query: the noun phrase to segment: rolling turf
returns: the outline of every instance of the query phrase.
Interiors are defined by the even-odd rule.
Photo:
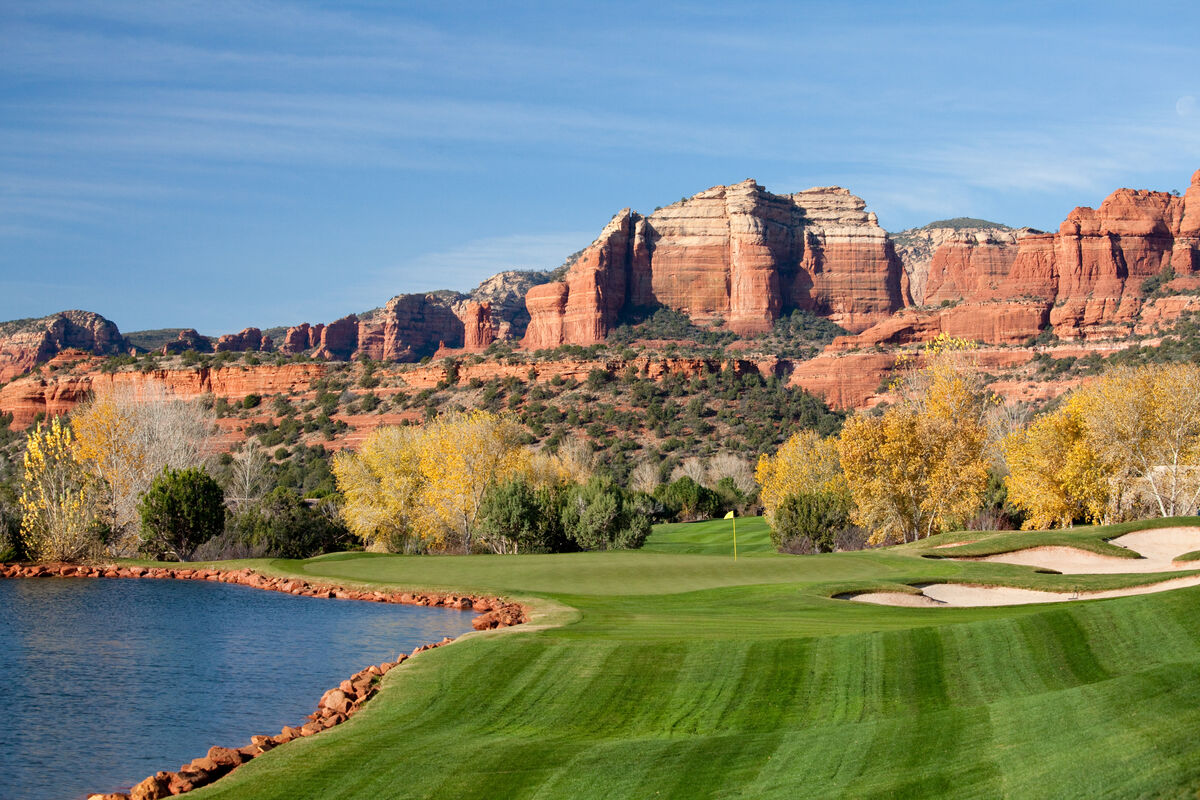
[[[739,560],[731,560],[724,521],[658,528],[643,551],[541,556],[414,557],[343,554],[304,562],[259,562],[263,570],[349,583],[501,592],[532,604],[538,616],[530,626],[468,637],[417,657],[387,675],[382,692],[347,724],[268,753],[194,796],[198,798],[412,798],[1195,797],[1200,784],[1200,588],[1109,600],[985,609],[884,608],[830,599],[837,592],[949,579],[1057,589],[1098,588],[1154,581],[1154,575],[1058,576],[1015,565],[948,561],[932,545],[969,538],[960,534],[888,550],[816,556],[775,556],[760,520],[739,520]],[[1011,540],[1105,548],[1103,541],[1133,528],[974,536],[970,552],[1011,550]]]

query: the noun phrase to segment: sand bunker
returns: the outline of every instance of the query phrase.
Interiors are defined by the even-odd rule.
[[[1154,530],[1138,531],[1110,540],[1113,544],[1133,550],[1147,559],[1168,562],[1186,553],[1200,550],[1200,528],[1165,528]],[[1180,562],[1175,568],[1200,568],[1200,562]]]
[[[1165,528],[1131,533],[1112,540],[1112,544],[1126,548],[1138,554],[1141,558],[1123,558],[1103,555],[1067,546],[1044,546],[979,557],[964,557],[953,560],[1007,563],[1054,570],[1064,574],[1104,574],[1161,572],[1200,569],[1200,562],[1174,562],[1175,557],[1200,549],[1200,528]]]
[[[847,598],[857,602],[910,607],[971,607],[1016,605],[1110,598],[1153,593],[1200,585],[1200,575],[1177,578],[1146,585],[1109,590],[1086,592],[1055,592],[996,586],[945,583],[924,586],[921,596],[897,592],[878,592],[858,594]]]
[[[918,594],[899,592],[873,592],[853,595],[839,596],[839,599],[849,599],[857,602],[881,605],[916,607],[935,607],[945,605],[922,593]]]
[[[1200,561],[1176,562],[1177,556],[1200,550],[1200,528],[1180,528],[1139,531],[1113,539],[1112,543],[1137,553],[1140,558],[1123,558],[1103,555],[1067,546],[1044,546],[981,557],[964,557],[953,560],[1001,562],[1054,570],[1064,574],[1147,573],[1200,569]],[[920,594],[897,592],[870,592],[837,596],[854,602],[907,607],[967,607],[1015,605],[1109,598],[1153,593],[1200,585],[1200,575],[1191,575],[1128,588],[1086,592],[1062,592],[956,583],[925,584]]]

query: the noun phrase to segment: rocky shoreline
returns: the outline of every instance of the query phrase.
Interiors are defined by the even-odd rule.
[[[425,606],[438,606],[480,613],[473,622],[474,630],[485,630],[521,624],[529,620],[526,607],[497,597],[450,593],[445,594],[356,590],[329,584],[315,584],[301,579],[265,576],[248,568],[232,571],[178,567],[94,566],[63,564],[0,564],[0,578],[111,578],[197,580],[236,584],[301,596]],[[419,646],[410,654],[400,654],[395,661],[369,666],[324,693],[313,713],[298,727],[286,726],[276,736],[256,735],[250,737],[250,744],[239,748],[211,747],[207,754],[184,765],[176,772],[160,771],[133,786],[129,793],[91,794],[88,800],[156,800],[184,793],[209,784],[263,753],[296,739],[314,735],[344,722],[378,691],[380,679],[389,671],[418,653],[451,643],[455,639],[448,637],[439,642]]]

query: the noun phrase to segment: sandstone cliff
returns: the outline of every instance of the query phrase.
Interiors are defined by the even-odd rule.
[[[393,297],[385,306],[357,315],[349,315],[327,325],[303,323],[286,329],[280,337],[280,352],[287,354],[308,352],[318,359],[347,360],[363,355],[377,360],[412,362],[445,348],[475,352],[484,350],[494,341],[522,336],[528,323],[525,296],[529,289],[550,280],[550,272],[509,270],[494,275],[467,294],[447,290],[422,294],[404,294]]]
[[[322,376],[326,367],[320,364],[285,364],[256,366],[198,367],[105,373],[95,369],[79,370],[70,374],[32,375],[18,379],[0,388],[0,413],[11,413],[14,417],[12,427],[19,429],[28,426],[38,414],[53,416],[65,414],[93,394],[100,396],[118,389],[130,392],[136,397],[161,390],[174,397],[191,400],[206,394],[234,399],[250,394],[291,394],[308,391],[312,381]]]
[[[26,372],[66,349],[71,348],[98,355],[112,355],[125,351],[126,344],[116,325],[100,315],[88,311],[68,310],[37,319],[18,320],[0,323],[0,384]]]
[[[1122,338],[1135,330],[1145,302],[1143,284],[1151,277],[1175,275],[1183,279],[1200,274],[1200,171],[1196,172],[1185,196],[1119,188],[1096,209],[1081,207],[1071,212],[1055,234],[1028,231],[982,232],[945,237],[929,259],[927,273],[922,277],[918,258],[913,261],[924,304],[947,304],[949,308],[907,309],[856,336],[839,338],[830,348],[846,350],[883,344],[897,345],[928,340],[941,332],[994,344],[1018,344],[1050,326],[1060,339]],[[1170,303],[1155,306],[1155,323],[1164,322]]]
[[[214,347],[217,352],[270,352],[273,348],[273,343],[270,336],[264,336],[260,329],[250,326],[235,334],[227,334],[219,337]]]
[[[920,228],[908,229],[892,235],[897,254],[902,264],[912,306],[935,305],[946,299],[956,299],[990,285],[1007,274],[1016,255],[1016,243],[1020,236],[1037,231],[1028,228],[1016,229],[997,223],[971,218],[957,218],[930,223]]]
[[[617,214],[575,262],[563,280],[530,289],[526,300],[531,320],[522,343],[528,348],[547,348],[566,343],[589,344],[602,341],[624,312],[663,306],[681,311],[699,323],[723,321],[739,335],[767,331],[782,312],[799,308],[822,314],[847,330],[861,331],[903,306],[900,263],[888,237],[861,199],[838,187],[817,188],[788,195],[774,195],[750,179],[737,185],[716,187],[645,216],[627,209]]]

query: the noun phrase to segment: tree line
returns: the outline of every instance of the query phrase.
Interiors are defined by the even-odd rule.
[[[855,526],[865,533],[870,544],[909,542],[950,530],[996,522],[996,518],[978,519],[988,504],[1005,509],[1008,520],[1028,529],[1195,513],[1200,497],[1200,367],[1189,363],[1111,368],[1095,381],[1074,389],[1031,420],[1022,406],[1008,405],[987,391],[971,343],[941,335],[918,355],[902,359],[889,388],[896,402],[880,410],[861,412],[849,418],[837,436],[823,437],[809,430],[794,434],[773,454],[761,456],[756,471],[762,502],[778,547],[806,552],[840,549],[839,536],[850,546]]]
[[[305,557],[337,547],[350,539],[335,510],[303,499],[294,490],[271,485],[266,456],[252,441],[223,460],[217,454],[213,412],[202,404],[178,400],[161,391],[147,390],[140,394],[117,392],[94,398],[74,411],[69,418],[57,417],[39,424],[27,434],[13,514],[2,515],[9,524],[5,558],[66,561],[139,556],[183,560],[255,556]]]

